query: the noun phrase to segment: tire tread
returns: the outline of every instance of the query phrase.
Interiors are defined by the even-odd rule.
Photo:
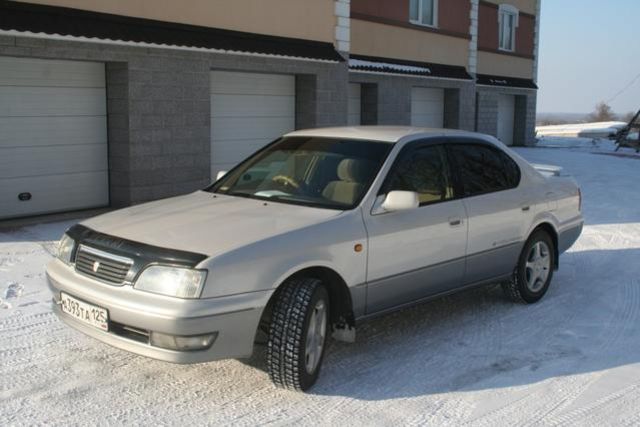
[[[316,290],[321,284],[320,280],[306,277],[292,279],[282,285],[275,301],[269,331],[269,338],[267,348],[267,369],[271,380],[277,387],[299,391],[303,391],[304,387],[301,376],[301,370],[306,368],[300,364],[300,351],[304,351],[305,327],[306,316]]]
[[[503,291],[507,298],[516,303],[525,304],[530,304],[538,301],[546,292],[546,288],[541,295],[534,300],[532,300],[523,294],[523,289],[526,285],[521,282],[520,272],[521,264],[523,260],[524,253],[528,252],[531,242],[539,240],[543,237],[546,238],[548,245],[549,243],[552,254],[554,249],[552,246],[553,242],[549,235],[545,230],[538,228],[531,235],[523,247],[523,253],[519,258],[518,264],[515,269],[509,281],[501,284]],[[553,258],[552,260],[550,276],[547,281],[551,282],[553,275]]]

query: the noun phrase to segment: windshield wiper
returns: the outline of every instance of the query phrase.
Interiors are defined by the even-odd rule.
[[[269,198],[268,197],[260,196],[250,193],[240,192],[225,192],[223,193],[219,193],[226,195],[252,199],[263,200],[269,200]]]
[[[303,198],[296,197],[292,195],[288,196],[279,195],[267,196],[259,196],[251,193],[239,192],[217,192],[220,194],[264,201],[273,201],[271,202],[290,204],[329,209],[344,210],[347,208],[343,205],[319,202]]]
[[[325,208],[332,209],[343,210],[347,207],[334,203],[330,203],[320,202],[313,199],[292,196],[272,196],[269,200],[281,201],[285,203],[289,202],[293,204],[306,206],[311,207]]]

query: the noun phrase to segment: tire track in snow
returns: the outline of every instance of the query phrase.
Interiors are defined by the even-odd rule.
[[[617,345],[624,336],[631,330],[633,326],[640,323],[640,282],[636,281],[627,281],[618,294],[618,299],[619,303],[615,307],[621,307],[621,310],[615,310],[611,320],[607,324],[606,330],[608,339],[604,341],[596,355],[601,358],[616,357],[619,351],[625,351]],[[580,390],[580,393],[572,393],[571,399],[565,398],[560,406],[555,410],[550,412],[539,420],[552,419],[557,416],[579,398],[581,394],[605,375],[603,372],[598,372],[592,375],[590,379],[586,380]],[[576,411],[569,411],[572,413]]]
[[[590,404],[561,415],[552,420],[548,420],[546,424],[552,426],[568,425],[571,426],[579,425],[580,420],[584,420],[591,413],[607,405],[628,395],[634,395],[634,401],[637,397],[640,390],[640,384],[636,383],[608,395]]]
[[[628,329],[628,325],[632,324],[633,320],[639,318],[640,304],[640,292],[636,283],[628,282],[618,293],[618,302],[615,307],[621,307],[623,310],[614,310],[612,315],[605,328],[604,327],[607,338],[601,345],[596,357],[608,357],[604,354],[610,353],[615,346]],[[581,386],[574,390],[563,398],[554,408],[536,421],[542,422],[548,419],[552,419],[573,403],[580,398],[583,393],[587,390],[603,376],[603,372],[597,372],[582,382]]]
[[[574,289],[563,286],[557,289],[562,282],[558,283],[560,278],[556,276],[550,290],[552,301],[545,301],[547,305],[522,306],[523,310],[527,310],[524,315],[520,312],[513,315],[512,323],[524,319],[524,323],[530,327],[521,334],[535,336],[536,349],[552,348],[558,340],[565,336],[564,329],[575,327],[574,323],[580,312],[577,310],[565,309],[573,305],[579,305],[581,301],[576,301],[576,271],[588,271],[589,265],[587,257],[572,253],[562,256],[568,259],[566,265],[571,266],[562,272],[564,281],[574,285]],[[588,388],[590,381],[563,377],[557,379],[550,379],[545,382],[545,387],[540,390],[534,384],[533,391],[501,407],[484,414],[480,417],[469,420],[470,424],[483,424],[490,425],[494,423],[496,419],[504,419],[508,415],[516,417],[518,412],[531,410],[531,402],[534,401],[538,412],[554,412],[549,407],[561,410],[580,396],[582,392]],[[554,394],[548,393],[548,389],[554,389],[560,386],[571,391],[559,402]],[[534,358],[531,362],[538,369],[543,369],[546,362],[544,359],[537,363]],[[552,321],[545,323],[540,320],[546,318]],[[521,364],[524,368],[527,363]]]

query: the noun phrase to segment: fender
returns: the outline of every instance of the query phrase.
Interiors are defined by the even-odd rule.
[[[366,247],[366,233],[358,210],[353,210],[334,217],[326,221],[259,241],[210,258],[199,264],[197,268],[206,268],[209,272],[202,297],[207,298],[240,293],[274,290],[288,277],[303,269],[313,267],[326,267],[339,274],[350,289],[365,282],[366,274],[366,251],[356,252],[353,247],[357,244],[362,244]]]

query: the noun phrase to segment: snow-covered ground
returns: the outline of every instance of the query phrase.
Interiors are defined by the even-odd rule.
[[[617,134],[617,132],[627,126],[627,122],[611,121],[609,122],[598,122],[574,124],[555,125],[543,126],[536,126],[536,132],[537,136],[541,137],[545,136],[566,137],[606,138]]]
[[[49,295],[44,282],[43,267],[51,257],[54,242],[71,221],[0,231],[0,396],[0,425],[29,424],[230,424],[246,425],[265,424],[403,425],[422,424],[445,425],[640,425],[640,159],[605,155],[590,149],[535,148],[517,150],[532,162],[561,165],[578,180],[582,188],[587,225],[578,243],[561,258],[561,266],[546,297],[536,306],[515,305],[505,300],[497,287],[463,293],[374,320],[359,327],[357,344],[331,343],[318,384],[307,395],[275,389],[268,380],[260,356],[245,362],[232,360],[189,366],[174,365],[143,358],[109,347],[63,325],[50,311]]]

